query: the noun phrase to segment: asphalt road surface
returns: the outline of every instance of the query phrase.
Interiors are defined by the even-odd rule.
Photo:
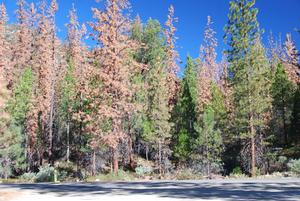
[[[163,181],[139,182],[91,183],[73,183],[53,184],[49,183],[39,184],[0,184],[0,201],[71,201],[82,201],[86,200],[111,201],[115,200],[126,201],[169,201],[216,200],[232,200],[236,201],[241,200],[249,201],[253,200],[286,201],[295,200],[300,200],[300,179],[256,180],[212,180],[190,181]]]

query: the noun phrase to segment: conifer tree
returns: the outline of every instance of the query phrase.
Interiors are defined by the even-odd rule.
[[[11,75],[12,70],[11,65],[9,60],[10,56],[10,47],[7,40],[7,26],[8,18],[5,5],[3,4],[5,3],[1,3],[0,6],[0,74],[4,77],[1,77],[7,81],[6,85],[10,84],[8,83],[11,79],[12,73]]]
[[[174,151],[174,156],[178,158],[180,162],[185,162],[188,160],[191,149],[190,145],[195,137],[195,133],[194,124],[196,120],[196,111],[197,89],[197,75],[196,62],[188,55],[183,79],[181,83],[180,92],[179,96],[178,101],[175,107],[175,111],[173,115],[173,120],[175,125],[174,138],[175,142]]]
[[[243,152],[246,157],[244,157],[244,165],[250,155],[251,157],[251,165],[246,165],[251,171],[252,176],[256,176],[256,167],[258,160],[259,147],[257,145],[263,143],[258,140],[261,139],[260,135],[264,132],[265,128],[264,116],[269,110],[271,100],[269,93],[271,83],[268,78],[270,68],[266,59],[264,49],[261,44],[260,39],[260,31],[256,15],[257,17],[258,10],[254,8],[255,0],[235,0],[230,2],[230,10],[228,23],[225,28],[226,33],[225,38],[230,48],[228,49],[227,53],[230,64],[230,70],[233,75],[231,81],[233,88],[233,99],[235,110],[235,117],[237,133],[243,142]]]
[[[166,28],[165,30],[166,42],[166,55],[167,75],[168,89],[170,110],[171,108],[171,111],[175,104],[178,90],[178,81],[177,74],[179,70],[179,66],[177,64],[178,59],[179,61],[179,56],[177,51],[175,50],[176,40],[177,39],[175,35],[176,29],[174,26],[174,23],[178,22],[178,18],[174,18],[174,7],[171,5],[169,9],[168,19],[165,24]]]
[[[29,20],[29,14],[27,10],[27,2],[24,0],[18,0],[17,4],[18,8],[16,14],[17,14],[18,24],[18,28],[16,36],[17,40],[15,45],[13,46],[12,63],[14,69],[13,72],[13,82],[17,82],[17,81],[23,72],[25,68],[29,67],[29,63],[31,56],[30,52],[31,48],[31,44]]]
[[[205,105],[209,103],[211,100],[211,86],[213,82],[216,82],[217,67],[216,58],[216,52],[215,48],[217,47],[217,42],[215,36],[213,36],[217,33],[212,29],[212,21],[210,16],[208,16],[207,23],[207,25],[204,32],[204,45],[201,46],[200,51],[201,49],[200,56],[200,64],[198,72],[198,99],[197,110],[201,113],[204,109]]]
[[[300,142],[299,137],[300,139],[300,87],[299,84],[295,93],[294,92],[293,108],[291,122],[290,136],[292,141],[292,144],[296,145]]]
[[[293,96],[295,89],[291,81],[289,80],[287,75],[282,64],[280,63],[277,68],[275,73],[274,80],[272,86],[273,109],[274,123],[273,122],[275,128],[279,126],[279,131],[277,131],[278,134],[284,136],[278,136],[279,138],[279,144],[281,141],[282,138],[284,143],[283,144],[288,145],[289,140],[288,136],[290,123],[291,114],[293,105]]]
[[[126,117],[130,112],[132,108],[131,100],[132,96],[132,92],[130,88],[130,78],[135,69],[130,68],[127,62],[129,61],[129,51],[132,47],[132,42],[128,37],[130,30],[130,24],[128,18],[123,13],[124,10],[128,8],[129,4],[127,0],[108,0],[106,3],[104,12],[94,7],[93,11],[96,22],[91,24],[94,31],[94,37],[98,44],[98,48],[95,49],[96,56],[95,64],[96,78],[102,82],[100,88],[95,88],[93,96],[96,102],[93,102],[97,110],[93,111],[96,113],[97,117],[91,127],[93,135],[92,146],[95,151],[100,146],[99,142],[104,143],[112,150],[112,157],[114,173],[118,173],[119,152],[118,147],[121,141],[127,137],[123,128],[123,124]],[[100,98],[99,95],[100,91],[102,92]]]

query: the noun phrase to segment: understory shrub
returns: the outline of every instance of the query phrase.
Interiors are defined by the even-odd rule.
[[[53,167],[48,164],[49,165],[42,166],[39,168],[39,172],[36,174],[36,178],[35,181],[38,182],[53,182],[54,180],[54,169],[55,171],[54,167]]]
[[[200,174],[194,171],[190,168],[186,168],[188,169],[181,169],[177,170],[175,179],[178,180],[194,180],[203,179],[203,176]]]
[[[299,176],[300,176],[300,159],[296,160],[292,160],[288,163],[288,167],[291,172]]]
[[[138,176],[141,177],[148,175],[152,173],[153,173],[153,168],[148,166],[139,166],[135,168],[135,171]]]
[[[25,174],[21,175],[20,180],[23,182],[33,183],[35,181],[36,177],[36,173],[29,172],[27,173],[23,173]]]

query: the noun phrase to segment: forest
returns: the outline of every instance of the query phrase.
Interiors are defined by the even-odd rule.
[[[223,53],[221,62],[216,59],[218,43],[213,22],[213,17],[208,15],[198,59],[187,56],[186,61],[180,61],[177,49],[177,19],[175,9],[171,4],[165,16],[165,24],[151,18],[144,23],[139,16],[131,17],[129,0],[109,0],[99,2],[99,8],[91,8],[93,22],[79,23],[75,4],[68,14],[67,36],[65,40],[57,36],[56,14],[59,8],[57,0],[42,0],[37,4],[17,0],[16,23],[10,23],[5,4],[0,4],[0,179],[18,179],[23,181],[84,180],[88,178],[100,179],[108,177],[127,180],[133,177],[140,179],[194,179],[233,176],[254,177],[273,174],[300,175],[300,75],[299,55],[291,34],[300,34],[293,30],[281,40],[277,35],[265,34],[257,19],[259,11],[254,0],[231,0],[228,7],[228,18],[224,30],[224,41],[227,48]],[[179,76],[181,62],[185,65],[183,75]],[[92,38],[94,46],[86,43],[86,38]],[[268,37],[268,44],[263,43],[262,37]]]

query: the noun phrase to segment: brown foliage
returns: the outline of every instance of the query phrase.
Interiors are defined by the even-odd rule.
[[[179,85],[179,80],[177,76],[178,70],[179,72],[179,67],[177,63],[179,59],[179,55],[175,48],[176,39],[175,35],[176,29],[174,25],[174,23],[178,22],[178,18],[174,18],[174,8],[172,5],[169,7],[169,11],[168,18],[165,24],[166,28],[165,30],[166,42],[166,51],[167,79],[168,87],[169,105],[171,110],[175,104],[177,93],[178,95]]]

